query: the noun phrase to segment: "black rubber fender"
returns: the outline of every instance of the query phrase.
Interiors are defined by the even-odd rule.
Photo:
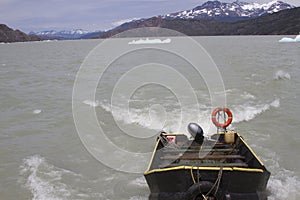
[[[198,183],[196,183],[189,188],[187,192],[187,197],[184,199],[190,200],[194,200],[197,196],[202,194],[205,195],[209,192],[214,185],[212,182],[206,181],[201,181]],[[216,194],[215,196],[217,200],[226,200],[226,197],[221,188],[219,187],[218,191],[216,193],[216,188],[214,188],[211,192],[211,194]]]

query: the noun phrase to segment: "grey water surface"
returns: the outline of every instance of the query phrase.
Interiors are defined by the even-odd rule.
[[[102,40],[84,40],[80,41],[61,41],[0,44],[0,106],[0,199],[32,199],[36,200],[71,199],[94,199],[129,200],[147,199],[149,190],[142,173],[128,173],[117,171],[95,159],[87,150],[81,141],[74,124],[72,109],[72,93],[76,74],[87,55]],[[242,135],[272,173],[268,186],[269,199],[280,200],[286,199],[293,200],[300,199],[300,136],[299,132],[300,126],[300,43],[279,43],[280,36],[223,36],[221,37],[192,37],[202,45],[216,63],[224,82],[227,105],[233,112],[234,120],[231,127]],[[159,85],[146,85],[136,90],[129,104],[130,119],[125,114],[129,110],[121,104],[115,104],[113,115],[107,91],[113,87],[122,70],[122,66],[131,62],[132,57],[113,63],[96,91],[95,99],[86,98],[81,104],[95,109],[99,122],[111,137],[112,141],[122,148],[140,152],[152,152],[156,138],[140,139],[140,144],[132,136],[122,135],[122,131],[111,132],[116,128],[116,122],[132,131],[143,130],[155,134],[160,129],[175,132],[179,130],[186,133],[185,126],[191,121],[197,122],[205,128],[210,125],[210,96],[203,80],[198,80],[198,76],[188,76],[189,81],[193,82],[193,87],[200,100],[200,111],[193,104],[184,111],[191,114],[185,119],[180,119],[180,104],[175,94]],[[136,59],[157,60],[171,59],[167,55],[160,57],[157,52],[146,51],[135,54]],[[169,60],[169,65],[181,65],[183,71],[189,65],[185,61]],[[107,159],[116,159],[113,153],[107,152]],[[184,89],[180,81],[177,85],[179,89]],[[178,130],[178,124],[180,120],[183,125]],[[135,167],[134,161],[131,167]]]

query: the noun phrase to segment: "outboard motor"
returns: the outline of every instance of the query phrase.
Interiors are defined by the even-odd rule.
[[[202,145],[203,143],[204,138],[203,133],[203,129],[196,123],[189,123],[188,128],[188,132],[193,136],[194,140],[194,142],[198,144],[198,145]]]

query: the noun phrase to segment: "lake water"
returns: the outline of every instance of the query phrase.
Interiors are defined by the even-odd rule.
[[[88,95],[74,100],[72,109],[72,95],[75,78],[85,58],[102,40],[84,40],[76,41],[32,42],[24,43],[0,44],[0,66],[1,70],[0,101],[1,105],[0,136],[0,199],[32,199],[36,200],[71,199],[106,199],[117,200],[128,199],[132,200],[147,199],[149,191],[140,169],[146,168],[155,142],[155,134],[161,129],[173,132],[186,132],[185,128],[189,121],[199,122],[209,134],[211,105],[210,94],[205,84],[207,80],[196,75],[188,62],[172,54],[143,47],[138,51],[124,55],[113,61],[102,76],[96,71],[88,72],[101,77],[95,91],[95,99]],[[299,132],[300,94],[300,43],[279,43],[280,36],[243,36],[235,37],[194,37],[193,39],[202,45],[217,65],[224,82],[227,106],[233,111],[234,121],[231,128],[237,130],[245,139],[263,161],[272,174],[268,184],[269,199],[278,200],[288,199],[295,200],[300,198],[300,136]],[[142,160],[135,157],[124,163],[116,152],[106,151],[99,153],[105,157],[99,159],[92,151],[102,151],[102,146],[87,147],[87,143],[79,126],[75,126],[72,110],[77,103],[84,109],[94,110],[99,123],[109,140],[119,147],[129,152],[146,153]],[[156,77],[163,83],[151,82],[141,85],[141,77],[156,80],[151,71],[151,62],[170,66],[179,71],[190,82],[200,104],[200,109],[190,101],[190,97],[185,95],[186,86],[171,71],[169,77],[163,72]],[[125,87],[125,93],[112,100],[113,90],[115,85]],[[95,124],[89,124],[90,116],[83,115],[78,123],[84,122],[87,133]],[[104,52],[93,63],[101,66],[108,57]],[[147,63],[144,71],[131,67]],[[126,88],[135,88],[134,92],[126,98]],[[187,104],[182,112],[181,100]],[[163,87],[166,83],[175,84],[169,87]],[[185,47],[183,42],[182,47],[188,51],[189,47]],[[115,101],[112,108],[110,104],[111,100]],[[136,137],[138,133],[143,133],[140,137]],[[165,68],[158,66],[158,71]],[[91,81],[87,75],[86,82]],[[172,38],[174,44],[178,41]],[[131,39],[124,39],[127,43]]]

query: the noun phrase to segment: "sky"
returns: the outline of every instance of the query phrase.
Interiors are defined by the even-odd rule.
[[[14,29],[18,29],[27,33],[31,31],[58,30],[63,30],[82,29],[90,31],[103,30],[108,30],[122,23],[129,19],[144,18],[190,9],[200,5],[208,0],[0,0],[0,23],[3,23]],[[300,0],[283,0],[286,2],[296,6],[300,6]],[[272,0],[239,0],[241,1],[250,2],[265,3]],[[232,2],[236,0],[222,0],[222,2]]]

